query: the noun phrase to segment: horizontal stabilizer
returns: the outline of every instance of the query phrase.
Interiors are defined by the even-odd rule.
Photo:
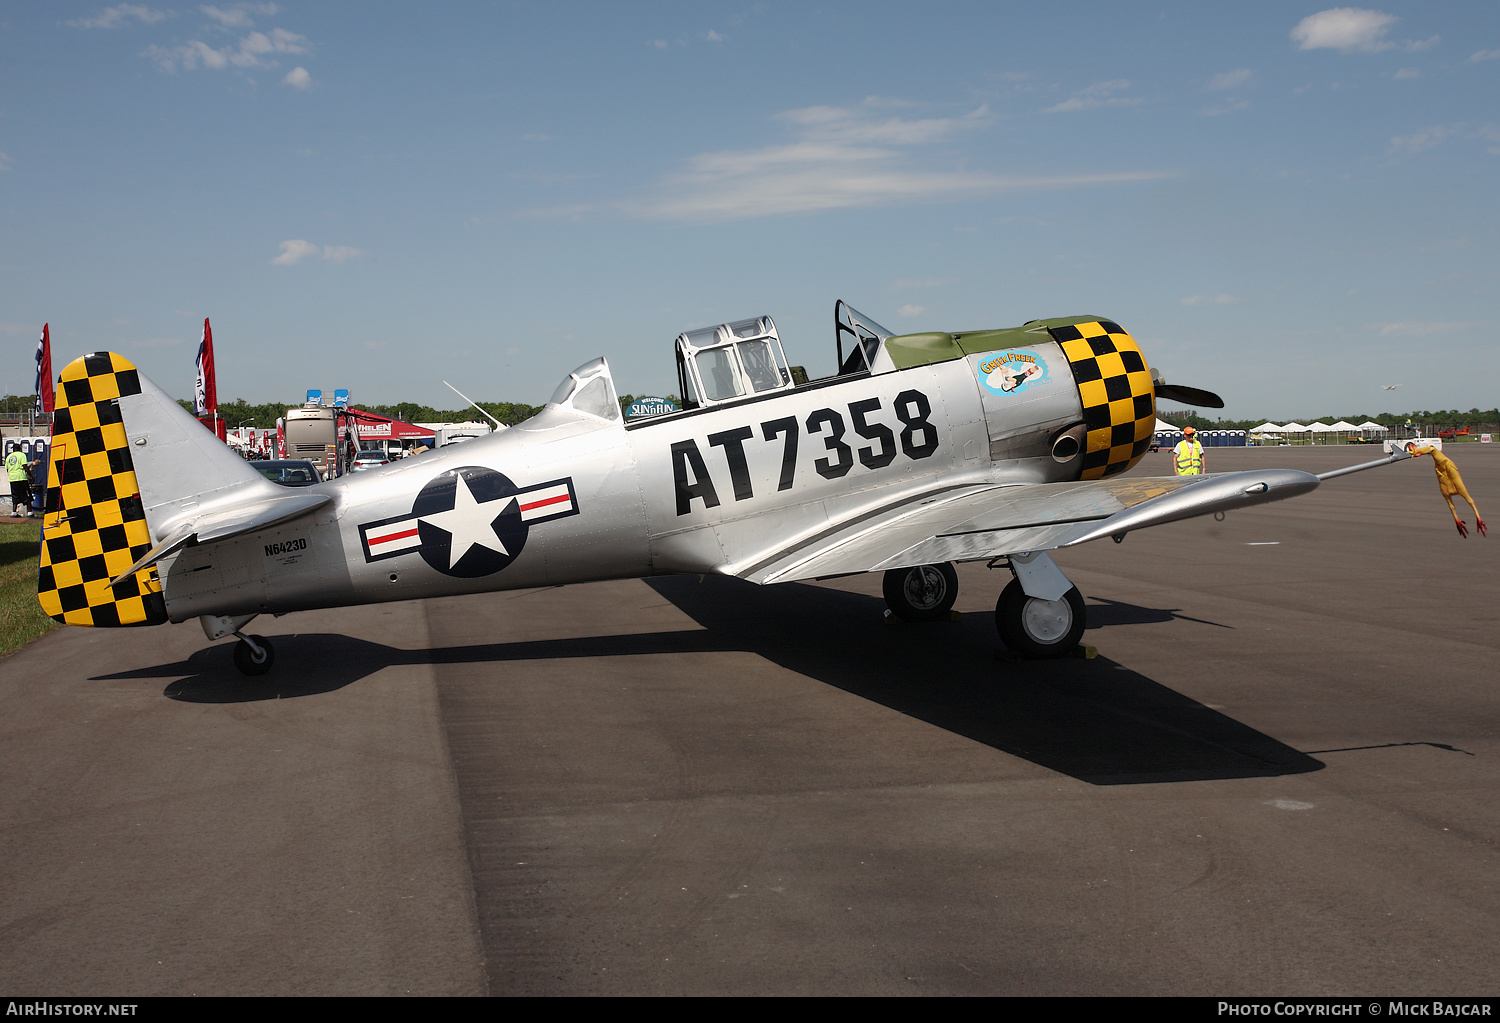
[[[331,495],[303,492],[259,498],[249,502],[236,502],[224,507],[213,507],[174,527],[172,535],[163,540],[121,576],[147,568],[171,554],[185,547],[227,540],[244,534],[272,527],[304,516],[332,503]]]

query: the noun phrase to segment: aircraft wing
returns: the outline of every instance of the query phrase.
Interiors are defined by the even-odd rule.
[[[734,574],[761,584],[808,579],[1056,549],[1167,522],[1274,501],[1305,493],[1319,486],[1320,477],[1296,470],[1269,469],[1199,476],[1133,477],[1037,485],[973,486],[919,495],[849,522],[833,524],[822,532],[760,557],[752,565],[735,567]]]

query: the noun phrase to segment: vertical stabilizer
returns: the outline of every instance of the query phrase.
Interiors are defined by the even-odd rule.
[[[120,406],[129,439],[145,512],[155,542],[162,542],[180,524],[199,515],[210,506],[283,493],[161,389],[145,377],[140,377],[136,392],[121,397]]]

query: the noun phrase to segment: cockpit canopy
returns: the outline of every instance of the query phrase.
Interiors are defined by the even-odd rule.
[[[677,339],[677,367],[684,408],[703,407],[754,395],[792,388],[794,383],[775,325],[768,315],[682,333]]]
[[[620,421],[622,417],[618,400],[606,359],[601,357],[586,363],[570,373],[557,388],[548,404],[570,409],[610,421]]]

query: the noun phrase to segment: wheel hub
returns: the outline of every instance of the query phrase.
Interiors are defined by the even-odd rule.
[[[1021,616],[1021,623],[1027,635],[1038,643],[1048,644],[1057,642],[1068,634],[1073,624],[1073,610],[1067,599],[1049,600],[1033,597],[1026,599]]]
[[[912,570],[907,576],[905,583],[905,595],[912,606],[920,610],[928,610],[938,605],[944,597],[946,588],[942,574],[937,570],[929,566],[922,566]]]

